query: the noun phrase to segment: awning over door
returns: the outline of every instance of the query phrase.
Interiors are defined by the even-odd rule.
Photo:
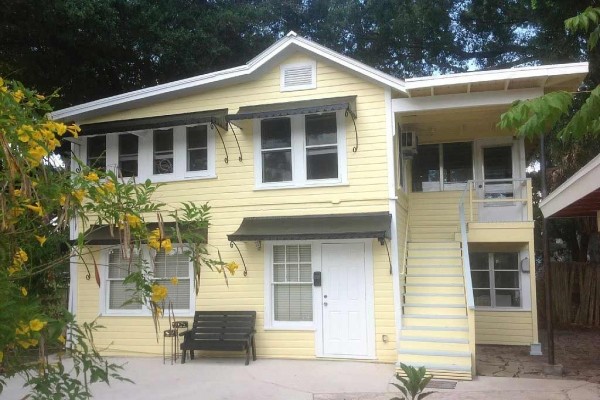
[[[113,236],[108,225],[93,225],[85,232],[86,244],[91,245],[115,245],[120,244],[119,229],[113,226]],[[173,228],[175,228],[175,222],[165,222],[163,225],[164,229],[169,231]],[[158,223],[147,223],[146,226],[149,231],[151,231],[158,228]],[[208,237],[208,229],[205,228],[196,233],[202,234],[206,241]],[[180,231],[183,232],[187,229],[185,225],[180,225]],[[178,239],[174,238],[172,239],[176,240]]]
[[[167,115],[154,117],[131,119],[81,125],[81,131],[80,135],[94,135],[121,132],[136,131],[148,129],[156,129],[176,126],[206,123],[212,123],[221,127],[227,130],[226,116],[229,109],[218,109],[207,111]]]
[[[228,239],[233,242],[240,241],[287,240],[347,239],[356,238],[376,238],[382,241],[386,238],[390,238],[391,215],[385,211],[378,213],[365,213],[330,215],[291,216],[285,217],[256,217],[244,218],[240,226],[235,233],[228,235]]]
[[[340,97],[289,102],[240,107],[238,112],[227,116],[227,120],[239,120],[259,118],[268,118],[292,115],[317,113],[344,110],[351,114],[354,119],[357,119],[356,108],[356,96],[349,96],[345,97]]]

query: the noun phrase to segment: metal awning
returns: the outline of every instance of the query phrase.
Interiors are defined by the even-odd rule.
[[[376,213],[364,213],[329,215],[292,216],[282,217],[254,217],[244,218],[240,226],[235,233],[228,235],[230,242],[241,241],[286,240],[348,239],[355,238],[376,238],[382,241],[386,238],[390,238],[391,216],[388,212],[380,212]]]
[[[237,113],[228,115],[226,120],[239,120],[259,118],[267,118],[301,114],[306,114],[346,110],[355,119],[357,118],[356,109],[356,96],[349,96],[345,97],[340,97],[320,99],[315,99],[291,102],[287,102],[240,107]]]
[[[227,125],[226,116],[229,109],[217,109],[208,111],[166,115],[162,116],[121,120],[81,125],[81,131],[80,135],[95,135],[119,132],[136,131],[148,129],[156,129],[184,125],[188,125],[206,123],[211,123],[220,126],[227,131]]]
[[[85,243],[89,245],[113,245],[120,244],[119,229],[113,226],[113,236],[108,225],[93,225],[85,232]],[[163,222],[163,227],[168,230],[175,227],[175,222]],[[203,236],[206,242],[208,238],[208,229],[204,228],[197,232]],[[158,223],[147,223],[146,226],[149,231],[151,231],[158,228]],[[180,224],[180,231],[184,231],[187,229],[185,225]]]

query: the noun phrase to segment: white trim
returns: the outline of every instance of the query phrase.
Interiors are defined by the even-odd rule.
[[[539,206],[543,214],[546,218],[551,216],[567,207],[592,192],[600,188],[600,155],[598,155],[567,180],[540,202]]]
[[[310,180],[306,178],[306,159],[305,130],[304,123],[306,114],[292,115],[284,118],[290,118],[291,126],[291,139],[292,181],[262,183],[261,120],[263,119],[253,119],[254,172],[255,190],[261,190],[291,188],[334,186],[347,185],[347,179],[346,119],[343,111],[336,111],[337,138],[338,178],[330,179],[318,179]]]
[[[396,167],[395,158],[396,151],[398,151],[399,162],[402,162],[401,152],[399,148],[399,142],[400,138],[398,138],[398,147],[396,147],[394,138],[396,125],[395,115],[392,109],[392,103],[391,90],[386,88],[385,93],[386,127],[386,137],[388,165],[388,193],[389,197],[388,206],[391,217],[391,236],[390,240],[391,244],[391,261],[394,305],[396,348],[399,348],[402,323],[402,301],[400,293],[399,262],[398,237],[397,224],[396,201],[396,190],[397,186],[395,174]]]
[[[543,88],[533,88],[531,89],[519,89],[504,91],[494,91],[432,96],[408,98],[398,98],[392,100],[393,110],[395,112],[406,113],[437,110],[492,106],[512,104],[515,100],[525,100],[539,97],[544,94]]]
[[[280,65],[280,92],[297,91],[317,88],[317,65],[316,61],[312,60],[307,60],[307,61],[285,64]],[[293,69],[300,68],[304,67],[309,67],[311,75],[311,80],[308,84],[291,86],[285,86],[285,75],[288,70]]]
[[[407,90],[450,85],[469,84],[475,83],[499,81],[532,78],[539,78],[564,75],[586,75],[588,72],[588,62],[575,63],[557,64],[538,66],[533,66],[507,69],[461,73],[446,75],[411,78],[405,80]]]
[[[223,85],[231,81],[231,83],[253,79],[252,74],[270,62],[280,58],[276,57],[287,50],[291,53],[294,49],[302,49],[357,73],[372,81],[405,93],[404,81],[377,70],[367,65],[304,38],[291,34],[281,39],[244,65],[155,86],[101,99],[52,112],[51,117],[56,120],[73,119],[79,120],[89,118],[132,107],[132,103],[148,103],[156,101],[155,97],[172,98],[193,90]]]

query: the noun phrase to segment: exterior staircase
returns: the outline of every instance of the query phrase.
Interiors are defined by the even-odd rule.
[[[461,243],[453,239],[458,229],[458,221],[446,216],[435,217],[436,211],[429,212],[420,210],[423,204],[411,204],[408,247],[406,262],[406,275],[402,277],[403,297],[402,330],[399,338],[398,361],[416,367],[423,366],[438,379],[470,380],[472,376],[472,358],[463,271]]]

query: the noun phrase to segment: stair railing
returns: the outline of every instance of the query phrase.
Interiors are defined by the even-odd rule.
[[[400,280],[400,290],[401,288],[400,297],[400,306],[401,314],[404,315],[404,296],[406,292],[407,269],[408,259],[408,241],[409,231],[410,217],[410,213],[407,212],[406,217],[406,222],[404,240],[404,245],[402,261],[403,263],[399,278]]]
[[[459,205],[459,213],[463,269],[464,287],[467,307],[466,312],[469,330],[469,345],[471,356],[471,370],[473,377],[476,373],[476,357],[475,334],[475,311],[471,272],[468,243],[468,234],[466,218],[465,205],[466,193],[469,192],[470,202],[472,208],[472,191],[473,181],[468,181],[460,200]]]

